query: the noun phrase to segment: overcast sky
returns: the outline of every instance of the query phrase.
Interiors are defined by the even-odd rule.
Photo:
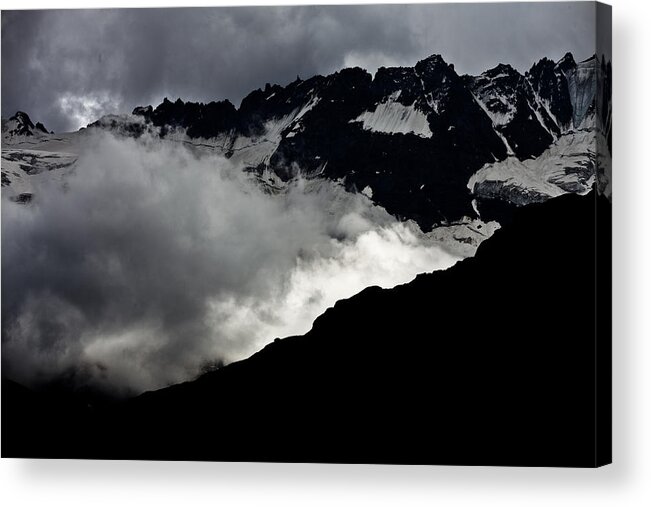
[[[544,55],[557,60],[570,50],[578,61],[595,53],[595,8],[592,2],[538,3],[269,7],[171,9],[20,11],[2,11],[2,117],[7,117],[20,109],[55,131],[74,130],[106,113],[129,112],[137,105],[157,104],[165,97],[204,101],[230,99],[237,107],[244,96],[267,82],[285,84],[297,78],[329,73],[345,66],[359,65],[373,72],[380,66],[414,65],[418,60],[438,52],[461,73],[477,74],[501,62],[509,63],[523,72]]]

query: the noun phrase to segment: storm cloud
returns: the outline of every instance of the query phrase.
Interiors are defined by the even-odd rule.
[[[54,131],[74,130],[106,113],[127,112],[137,105],[157,104],[165,97],[204,101],[229,99],[237,105],[246,94],[268,82],[285,84],[297,78],[329,73],[345,66],[361,66],[372,71],[383,65],[411,65],[430,54],[439,53],[461,73],[477,74],[500,62],[509,63],[523,72],[541,57],[559,58],[569,50],[580,60],[594,53],[595,6],[590,2],[536,3],[270,7],[92,10],[2,11],[2,99],[3,117],[22,109]]]
[[[26,207],[2,197],[2,373],[30,386],[65,377],[73,384],[126,395],[189,379],[219,363],[243,358],[275,338],[305,332],[327,307],[371,285],[391,286],[408,281],[421,272],[448,267],[458,260],[412,223],[400,223],[361,194],[351,194],[331,181],[298,179],[281,193],[268,193],[257,181],[228,160],[216,155],[197,155],[182,146],[153,139],[120,139],[99,131],[88,140],[72,175],[61,185],[58,179],[44,179],[35,189],[35,200]]]

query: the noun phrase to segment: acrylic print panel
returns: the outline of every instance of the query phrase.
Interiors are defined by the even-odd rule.
[[[597,467],[610,462],[610,327],[611,105],[610,6],[590,2],[17,11],[2,11],[2,456],[10,457]]]

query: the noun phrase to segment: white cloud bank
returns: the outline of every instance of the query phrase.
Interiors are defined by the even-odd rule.
[[[65,185],[42,179],[29,206],[2,200],[2,345],[4,374],[31,385],[64,376],[72,381],[121,394],[130,394],[193,378],[209,365],[244,358],[275,338],[308,331],[314,319],[337,300],[348,297],[371,285],[389,287],[411,280],[418,273],[448,267],[458,260],[410,223],[400,223],[361,194],[349,194],[333,182],[296,181],[280,194],[271,194],[225,158],[211,155],[197,156],[184,148],[151,140],[117,139],[105,133],[92,137]]]

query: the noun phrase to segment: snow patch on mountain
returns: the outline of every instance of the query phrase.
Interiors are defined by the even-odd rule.
[[[77,159],[77,142],[72,139],[81,137],[83,133],[57,135],[49,132],[40,122],[34,124],[27,114],[19,111],[7,120],[2,119],[2,149],[0,163],[2,197],[20,203],[30,203],[34,195],[34,188],[48,180],[63,180],[72,169]]]
[[[491,120],[494,126],[504,126],[511,122],[515,114],[515,106],[507,99],[509,98],[493,91],[479,96],[473,94],[477,102],[482,108]],[[490,104],[490,109],[487,105]]]
[[[354,123],[361,122],[363,129],[382,133],[397,134],[413,134],[425,138],[431,138],[433,135],[429,127],[427,116],[421,111],[416,108],[414,104],[407,106],[397,101],[400,94],[399,91],[388,97],[387,101],[379,103],[373,111],[366,111],[349,122]]]
[[[505,145],[507,151],[507,155],[514,155],[514,152],[505,136],[499,131],[499,126],[503,125],[511,121],[510,113],[506,114],[500,114],[492,113],[488,108],[484,102],[479,99],[471,92],[471,94],[477,103],[484,111],[491,120],[493,128],[495,132]]]
[[[469,190],[475,195],[483,198],[508,200],[517,205],[525,205],[534,202],[539,202],[570,192],[582,194],[589,192],[595,180],[595,165],[598,133],[593,130],[583,130],[575,132],[571,132],[559,138],[537,158],[520,161],[512,155],[505,160],[487,164],[470,178],[468,185]]]
[[[373,191],[371,187],[367,185],[361,192],[361,193],[365,195],[370,199],[372,199],[373,195]]]
[[[463,258],[473,256],[481,243],[492,236],[496,230],[500,229],[500,224],[495,221],[485,222],[480,219],[472,219],[467,217],[457,223],[434,228],[427,236],[431,239],[439,243],[441,247],[453,255]]]
[[[527,98],[527,102],[530,109],[534,114],[539,124],[554,140],[558,138],[558,136],[554,130],[554,126],[559,131],[563,131],[562,125],[550,109],[548,100],[540,97],[538,93],[532,91]],[[551,121],[552,125],[547,124]],[[542,116],[544,112],[545,117]]]
[[[25,150],[3,149],[1,159],[2,195],[18,202],[30,202],[37,187],[46,180],[54,180],[62,182],[72,169],[77,159],[77,155],[63,152],[52,152],[37,150]]]

